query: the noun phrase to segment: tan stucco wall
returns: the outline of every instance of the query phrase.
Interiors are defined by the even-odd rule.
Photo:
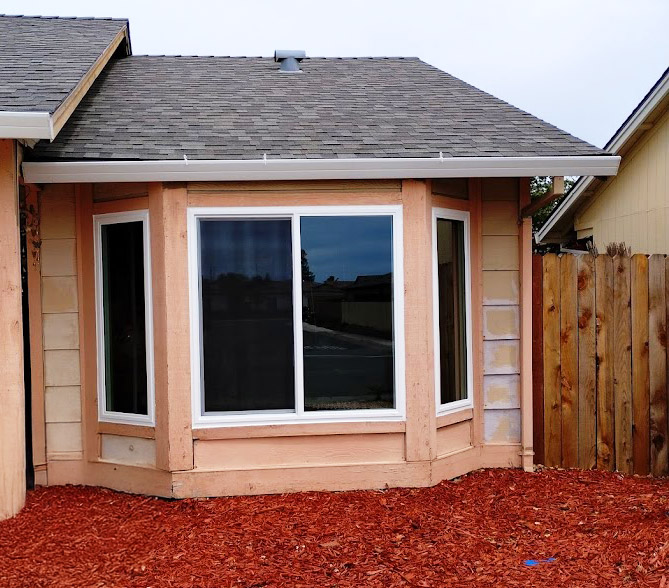
[[[575,215],[574,226],[579,236],[592,236],[600,252],[611,242],[623,241],[632,248],[632,253],[669,254],[669,111],[655,125],[632,151],[624,156],[618,175],[602,187]]]
[[[81,393],[79,350],[79,327],[76,250],[76,224],[74,188],[70,185],[48,185],[40,194],[41,241],[40,256],[42,321],[43,325],[44,399],[47,462],[77,460],[82,458]]]
[[[520,443],[520,334],[519,215],[519,181],[515,179],[500,179],[483,179],[482,190],[483,334],[484,443]]]

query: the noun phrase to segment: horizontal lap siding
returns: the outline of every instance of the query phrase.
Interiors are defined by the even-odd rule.
[[[483,347],[484,443],[520,443],[520,357],[519,239],[518,208],[519,188],[517,179],[483,179],[481,220],[482,230],[483,308]]]
[[[82,435],[81,386],[79,354],[79,318],[78,309],[74,186],[70,185],[49,185],[40,193],[40,235],[41,239],[40,258],[44,363],[44,410],[46,426],[46,443],[47,461],[82,459]]]

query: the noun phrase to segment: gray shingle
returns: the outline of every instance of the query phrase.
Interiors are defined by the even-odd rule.
[[[0,15],[0,111],[48,112],[52,114],[75,87],[120,30],[127,26],[127,20],[113,19],[100,19],[25,17]]]
[[[54,142],[39,142],[31,157],[39,159],[116,159],[129,160],[188,159],[259,159],[266,153],[269,158],[414,157],[463,156],[545,156],[600,155],[604,152],[546,123],[415,58],[313,58],[302,61],[303,74],[278,74],[278,65],[270,58],[132,56],[110,62]]]

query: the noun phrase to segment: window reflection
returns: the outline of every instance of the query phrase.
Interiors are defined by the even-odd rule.
[[[101,239],[105,366],[104,371],[105,399],[106,410],[112,412],[148,415],[147,390],[146,333],[144,274],[144,230],[142,221],[135,221],[101,225]]]
[[[202,313],[204,401],[205,411],[294,410],[294,343],[293,326],[291,221],[287,219],[200,220],[200,253]]]
[[[437,218],[438,301],[439,315],[439,351],[441,404],[467,399],[466,348],[465,283],[464,222],[460,221]]]
[[[388,216],[301,217],[304,377],[305,411],[387,408],[394,407],[392,231],[392,218]]]

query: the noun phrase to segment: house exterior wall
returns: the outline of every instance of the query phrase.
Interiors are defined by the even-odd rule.
[[[432,194],[429,181],[400,181],[64,185],[46,187],[41,194],[43,259],[41,265],[45,420],[48,484],[81,483],[174,497],[318,490],[337,490],[403,486],[427,486],[481,467],[520,466],[520,370],[518,180],[470,180],[469,199]],[[345,205],[350,204],[398,204],[403,206],[404,247],[406,380],[407,415],[405,422],[365,422],[301,423],[192,429],[191,413],[186,209],[190,207],[217,206]],[[125,210],[149,210],[151,238],[156,402],[156,427],[98,422],[97,412],[92,215]],[[470,210],[474,369],[474,404],[469,408],[438,416],[435,404],[432,305],[432,264],[431,231],[433,206]]]
[[[667,112],[635,147],[624,157],[618,174],[597,190],[596,194],[575,214],[574,227],[579,237],[592,236],[597,247],[602,252],[609,243],[623,241],[632,248],[632,253],[669,254],[669,134],[669,112]]]
[[[519,179],[483,179],[482,185],[483,301],[483,358],[484,442],[488,444],[520,443],[520,310],[519,209]]]
[[[41,280],[41,307],[43,363],[43,394],[46,442],[47,471],[49,462],[81,460],[83,448],[82,437],[81,380],[79,353],[79,318],[76,241],[75,189],[73,185],[47,185],[39,195],[40,235],[39,256],[37,266]]]

